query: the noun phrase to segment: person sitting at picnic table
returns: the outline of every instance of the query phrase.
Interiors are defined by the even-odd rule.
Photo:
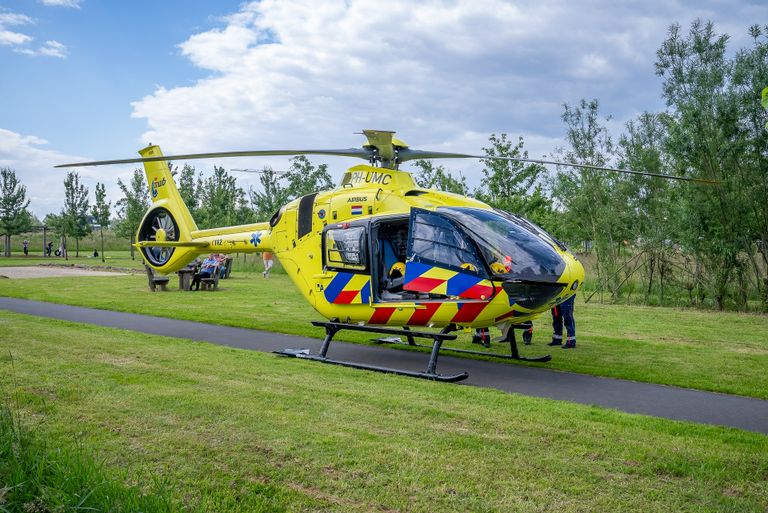
[[[220,278],[226,278],[226,256],[223,254],[217,254],[216,257],[217,261],[219,262]]]
[[[215,254],[210,254],[202,263],[199,272],[193,277],[193,281],[190,290],[199,290],[200,283],[203,278],[210,278],[213,274],[219,265],[219,260],[217,259]]]

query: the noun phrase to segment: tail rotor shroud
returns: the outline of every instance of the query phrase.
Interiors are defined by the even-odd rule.
[[[160,207],[156,207],[148,212],[142,223],[139,233],[139,242],[173,242],[179,240],[179,228],[177,223],[173,216],[166,208]],[[148,247],[141,247],[141,251],[150,264],[156,267],[161,267],[168,263],[176,249],[172,247],[156,246],[150,246]]]

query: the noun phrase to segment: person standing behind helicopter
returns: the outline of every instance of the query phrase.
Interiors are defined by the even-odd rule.
[[[552,308],[553,326],[553,334],[552,341],[547,345],[552,346],[562,346],[563,349],[570,349],[576,347],[576,337],[574,313],[575,294],[562,303]],[[563,335],[563,323],[565,326],[567,335],[566,344],[562,345]]]
[[[268,278],[271,270],[274,264],[273,254],[266,251],[262,253],[263,262],[264,266],[263,277]]]

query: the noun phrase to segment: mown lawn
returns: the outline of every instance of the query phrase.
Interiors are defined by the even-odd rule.
[[[29,256],[25,257],[21,254],[15,253],[10,257],[0,256],[0,268],[7,266],[28,266],[45,265],[91,267],[108,267],[118,269],[144,270],[144,263],[139,252],[135,252],[135,258],[131,258],[130,251],[119,251],[106,251],[103,263],[101,257],[93,257],[90,253],[81,251],[80,256],[76,257],[72,251],[67,261],[61,257],[44,257],[40,251],[32,251]],[[252,272],[259,272],[264,271],[261,254],[234,254],[233,272],[247,271]],[[285,273],[277,260],[272,272],[279,274]]]
[[[550,368],[758,397],[768,400],[768,316],[763,315],[619,305],[578,304],[576,308],[578,347],[574,352],[545,346],[550,336],[549,316],[545,315],[537,323],[533,346],[520,346],[522,354],[534,355],[551,352],[554,360],[544,365]],[[321,318],[303,299],[286,275],[274,275],[266,281],[259,273],[235,273],[231,279],[220,282],[222,290],[206,293],[179,292],[151,293],[146,286],[146,277],[142,274],[130,276],[0,280],[0,295],[183,319],[187,319],[308,336],[321,337],[321,330],[311,327],[309,320]],[[338,339],[366,343],[369,337],[362,334],[343,333]],[[465,335],[452,346],[469,348],[469,336]],[[506,346],[495,344],[494,351],[508,351]]]
[[[106,460],[110,468],[127,470],[132,485],[160,478],[174,485],[173,497],[181,504],[213,511],[656,511],[765,511],[768,501],[768,437],[742,431],[631,415],[594,407],[327,366],[212,345],[0,312],[0,383],[7,398],[51,445],[85,447]]]

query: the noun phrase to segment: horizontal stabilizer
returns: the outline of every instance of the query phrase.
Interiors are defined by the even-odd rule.
[[[137,243],[133,245],[138,248],[151,247],[174,247],[172,248],[183,247],[193,248],[200,247],[206,247],[210,244],[208,242],[200,241],[142,241]]]

